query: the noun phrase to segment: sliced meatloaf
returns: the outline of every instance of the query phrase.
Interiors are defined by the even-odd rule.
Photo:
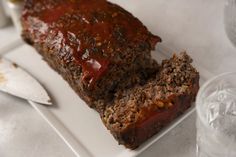
[[[163,60],[160,71],[155,78],[148,81],[143,85],[138,85],[133,88],[117,92],[113,102],[106,106],[106,109],[102,112],[101,117],[104,123],[118,141],[119,143],[124,145],[129,148],[133,149],[136,148],[146,140],[154,135],[189,108],[194,100],[199,88],[199,75],[195,68],[193,68],[191,64],[192,60],[186,53],[183,53],[178,56],[174,55],[170,60]]]

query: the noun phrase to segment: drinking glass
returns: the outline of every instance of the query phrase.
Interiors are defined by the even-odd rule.
[[[197,157],[236,157],[236,71],[231,73],[226,73],[216,77],[208,81],[202,87],[199,91],[196,102],[197,116]]]
[[[227,0],[224,11],[224,17],[225,29],[228,36],[231,41],[234,45],[235,47],[236,45],[236,0]]]

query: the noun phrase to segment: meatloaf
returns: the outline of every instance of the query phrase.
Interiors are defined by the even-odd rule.
[[[162,41],[159,37],[152,34],[146,28],[139,20],[119,6],[103,0],[26,0],[24,9],[21,21],[23,28],[22,36],[24,40],[35,48],[42,55],[44,60],[64,78],[80,97],[99,113],[103,122],[107,128],[120,143],[131,149],[135,149],[145,141],[155,134],[190,107],[195,98],[197,92],[199,88],[199,75],[195,68],[191,65],[192,59],[185,53],[180,54],[179,56],[175,55],[169,60],[164,60],[160,66],[151,56],[150,51],[154,49],[157,42]]]
[[[93,101],[99,98],[112,99],[112,96],[116,89],[126,85],[127,81],[131,87],[137,80],[124,81],[130,78],[131,73],[143,73],[139,75],[147,77],[157,71],[158,67],[155,61],[152,60],[150,51],[154,49],[157,42],[161,41],[160,37],[151,34],[141,22],[131,14],[123,9],[119,6],[103,0],[78,0],[74,1],[70,0],[26,0],[22,18],[23,31],[22,35],[24,40],[31,45],[35,47],[51,67],[64,77],[73,88],[87,104],[96,109]]]
[[[192,60],[186,53],[182,53],[178,56],[174,55],[171,59],[163,61],[159,72],[157,73],[155,78],[149,80],[143,85],[136,85],[135,87],[125,90],[118,91],[115,96],[114,101],[107,105],[105,109],[101,114],[101,117],[105,125],[111,132],[120,144],[124,144],[128,148],[135,149],[147,139],[154,135],[189,108],[194,100],[199,88],[199,75],[195,68],[193,68],[191,64]]]

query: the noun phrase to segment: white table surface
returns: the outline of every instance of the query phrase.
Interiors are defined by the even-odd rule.
[[[132,12],[146,24],[150,28],[152,32],[162,37],[164,45],[171,45],[170,49],[179,50],[187,50],[198,64],[199,63],[208,70],[215,74],[218,74],[227,71],[236,71],[236,50],[230,42],[225,34],[223,20],[223,8],[225,0],[159,0],[155,0],[155,4],[150,9],[144,5],[138,5],[140,0],[128,0],[124,1],[118,0],[113,0]],[[0,157],[74,157],[74,155],[66,145],[28,103],[17,98],[0,93]],[[195,125],[195,114],[194,114],[184,121],[177,127],[140,155],[140,157],[155,157],[159,156],[166,157],[195,157],[195,136],[196,132]],[[19,37],[12,27],[0,29],[0,52],[8,51],[11,44],[18,46],[14,43]],[[139,14],[139,9],[146,9],[148,14]],[[149,6],[154,0],[146,0],[145,3]],[[159,14],[152,15],[153,10],[158,10]],[[154,19],[156,22],[156,26],[151,25]],[[133,3],[138,4],[133,7]]]

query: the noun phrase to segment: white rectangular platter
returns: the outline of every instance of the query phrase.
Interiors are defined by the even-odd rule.
[[[53,128],[58,134],[78,157],[133,157],[138,155],[154,143],[189,116],[194,110],[194,106],[186,112],[183,116],[179,118],[167,127],[161,132],[149,140],[136,150],[130,150],[126,149],[122,146],[119,146],[112,136],[102,123],[98,114],[87,106],[74,92],[65,81],[44,62],[34,49],[22,43],[19,47],[4,54],[5,57],[15,62],[24,68],[39,80],[49,93],[53,100],[54,106],[52,107],[46,107],[30,102],[31,104]],[[197,24],[195,29],[195,20],[188,21],[189,17],[194,17],[198,9],[196,6],[200,6],[200,1],[195,1],[196,5],[186,9],[182,4],[189,2],[187,0],[175,1],[167,1],[163,0],[157,1],[149,0],[145,1],[139,0],[129,0],[125,1],[117,0],[111,0],[121,5],[140,19],[153,33],[161,36],[164,42],[157,46],[157,51],[153,53],[154,58],[160,61],[171,56],[173,49],[179,53],[179,49],[175,48],[185,44],[191,51],[190,53],[194,60],[195,61],[199,61],[201,57],[204,57],[204,51],[195,52],[199,49],[194,50],[193,46],[194,40],[197,44],[201,39],[200,36],[196,37],[199,33],[196,31],[198,26]],[[201,84],[213,75],[203,68],[196,62],[193,63],[200,73],[201,79]],[[183,40],[176,40],[182,36]],[[171,11],[179,7],[179,10]],[[173,2],[169,5],[166,5],[170,2]],[[186,10],[189,14],[185,14]],[[172,36],[177,35],[176,38]],[[194,38],[189,37],[194,36]]]
[[[194,106],[190,109],[181,117],[171,124],[161,132],[148,141],[136,150],[132,151],[118,145],[116,141],[102,123],[98,114],[87,106],[75,93],[64,80],[45,63],[33,48],[27,45],[23,45],[16,49],[14,49],[3,56],[15,62],[36,77],[44,86],[48,91],[53,100],[54,106],[52,107],[46,107],[30,102],[33,106],[53,128],[72,150],[77,156],[84,157],[133,157],[138,155],[172,129],[187,117],[194,111]],[[201,83],[210,75],[204,71],[201,67],[196,65],[201,74]],[[158,61],[168,57],[159,52],[155,52],[154,58],[158,56]]]

